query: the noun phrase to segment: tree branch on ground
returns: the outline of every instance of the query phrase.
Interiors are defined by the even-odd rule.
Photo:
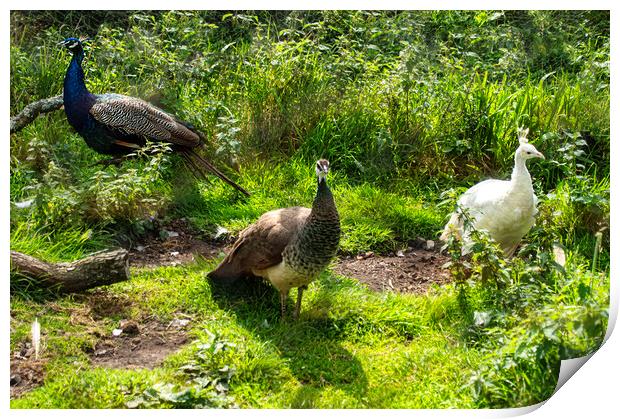
[[[63,104],[63,96],[61,95],[39,100],[29,104],[19,113],[15,116],[11,117],[10,122],[10,133],[12,134],[18,132],[37,118],[41,114],[55,111],[61,108]]]
[[[53,288],[61,292],[77,292],[99,286],[111,284],[128,280],[129,276],[128,251],[124,249],[98,251],[74,262],[49,263],[19,252],[11,251],[11,271],[17,274],[34,280],[36,285],[46,288]]]

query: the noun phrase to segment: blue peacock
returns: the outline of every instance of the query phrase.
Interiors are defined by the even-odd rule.
[[[204,144],[202,134],[191,125],[141,99],[113,93],[99,94],[91,94],[86,87],[82,63],[84,57],[83,40],[71,36],[61,42],[73,55],[65,76],[63,98],[65,112],[69,123],[85,141],[87,145],[98,153],[122,158],[145,146],[147,141],[169,143],[174,151],[180,154],[192,172],[206,179],[206,172],[212,173],[244,194],[250,196],[247,191],[225,175],[206,159],[197,153],[196,149]]]

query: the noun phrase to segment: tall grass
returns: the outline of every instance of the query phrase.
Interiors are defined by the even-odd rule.
[[[304,156],[329,153],[351,177],[365,179],[388,178],[397,171],[420,177],[477,176],[497,172],[510,165],[518,126],[527,125],[534,141],[549,132],[589,132],[593,144],[608,149],[609,127],[608,73],[605,58],[604,34],[592,29],[589,42],[580,25],[562,36],[575,42],[565,46],[556,68],[541,74],[530,54],[552,54],[544,51],[528,51],[528,37],[535,33],[552,38],[558,34],[550,27],[544,29],[528,26],[540,20],[539,25],[557,18],[553,13],[529,12],[508,23],[508,15],[490,17],[482,13],[324,13],[292,14],[281,16],[233,14],[219,21],[210,13],[170,12],[159,15],[137,14],[130,16],[128,30],[102,24],[87,53],[87,81],[93,92],[116,91],[144,96],[159,95],[161,102],[214,135],[218,116],[234,116],[240,123],[243,160],[250,160],[257,151],[267,159],[299,152]],[[52,45],[62,34],[53,27],[42,33],[40,46],[24,52],[14,43],[12,51],[13,68],[12,109],[16,110],[32,99],[59,93],[68,56]],[[496,40],[499,32],[504,42],[516,42],[511,48],[479,52],[485,36]],[[501,60],[510,54],[524,58],[507,68],[488,66],[491,57]],[[477,21],[480,41],[464,44],[456,34],[472,34],[471,21]],[[415,29],[399,43],[394,40],[409,28]],[[551,142],[540,144],[543,150],[559,147]],[[401,24],[400,29],[387,29],[388,22]],[[465,160],[472,162],[472,167],[461,164]],[[470,57],[464,63],[458,54]],[[584,21],[592,17],[583,12]]]

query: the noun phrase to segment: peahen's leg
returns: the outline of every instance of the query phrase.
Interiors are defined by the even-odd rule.
[[[308,287],[306,286],[300,286],[302,287],[298,287],[298,294],[294,314],[293,312],[293,317],[296,321],[299,317],[301,307],[301,303],[303,292]]]
[[[286,301],[288,294],[288,290],[284,291],[281,291],[280,294],[281,314],[281,320],[284,320],[285,316],[286,308]]]

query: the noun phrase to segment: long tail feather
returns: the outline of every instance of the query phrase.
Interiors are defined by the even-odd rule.
[[[183,157],[182,161],[185,166],[191,173],[196,179],[201,179],[208,183],[210,183],[209,179],[204,172],[202,172],[193,160],[188,156],[184,154],[183,155],[184,159]]]
[[[250,196],[250,193],[235,182],[229,178],[207,160],[201,156],[196,152],[196,151],[189,149],[182,152],[184,157],[188,162],[194,168],[206,179],[206,175],[202,169],[205,169],[236,189],[247,196]]]

